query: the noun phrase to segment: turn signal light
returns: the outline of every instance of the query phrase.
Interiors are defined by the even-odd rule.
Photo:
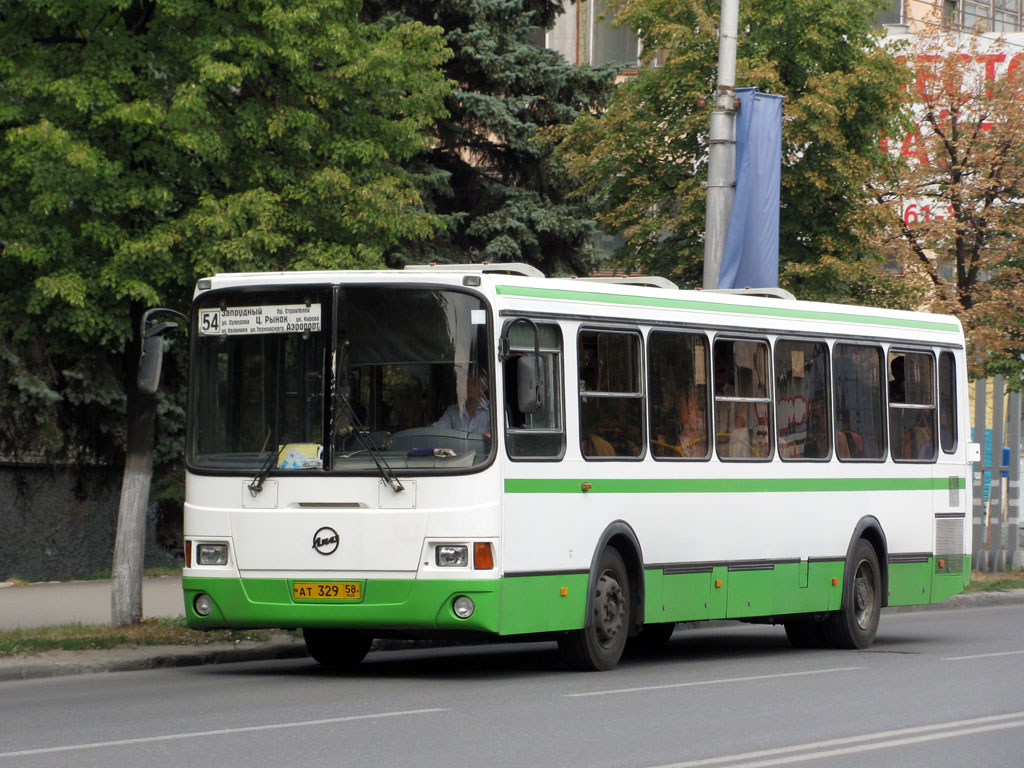
[[[478,542],[474,544],[474,569],[479,570],[490,570],[494,568],[493,555],[490,542]]]

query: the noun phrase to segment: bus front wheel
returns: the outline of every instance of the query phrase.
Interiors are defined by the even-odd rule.
[[[583,671],[606,671],[614,668],[622,656],[628,635],[630,611],[630,590],[626,568],[621,556],[615,548],[607,548],[602,554],[598,565],[596,581],[593,586],[592,612],[588,623],[581,629],[569,632],[559,639],[559,648],[569,667]]]
[[[870,543],[862,539],[856,544],[851,570],[845,577],[843,607],[823,624],[825,639],[833,648],[864,649],[872,645],[878,628],[882,601],[880,568],[876,551]]]
[[[322,665],[334,669],[345,669],[355,667],[366,655],[372,643],[373,638],[355,630],[315,628],[303,628],[303,636],[306,647],[311,657]]]

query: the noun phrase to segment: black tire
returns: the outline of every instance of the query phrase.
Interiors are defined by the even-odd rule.
[[[851,569],[844,577],[843,605],[839,612],[832,615],[822,626],[826,642],[832,647],[850,649],[864,649],[870,647],[874,641],[879,623],[882,602],[880,569],[877,555],[873,546],[862,538],[856,545]]]
[[[663,649],[673,635],[676,625],[673,621],[668,623],[645,624],[636,636],[628,638],[626,648],[626,655],[639,656],[653,654]]]
[[[628,635],[631,612],[629,580],[625,565],[618,551],[609,547],[602,554],[598,565],[596,581],[593,585],[593,605],[590,620],[584,628],[567,633],[557,641],[561,652],[570,668],[583,671],[606,671],[614,668],[622,656]]]
[[[783,623],[790,644],[797,648],[819,648],[826,644],[823,631],[823,623],[811,620],[796,620]]]
[[[373,638],[355,630],[312,628],[303,628],[303,636],[306,647],[311,657],[324,666],[333,669],[349,669],[358,665],[369,651]]]

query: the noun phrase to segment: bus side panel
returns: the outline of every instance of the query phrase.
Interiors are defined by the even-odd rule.
[[[712,583],[712,572],[679,574],[666,574],[660,569],[651,569],[646,572],[646,607],[644,621],[648,623],[690,621],[709,619],[710,613],[709,606]]]
[[[543,575],[506,577],[502,580],[500,622],[500,634],[505,635],[578,629],[582,627],[586,606],[588,573]]]
[[[770,612],[775,615],[819,612],[829,610],[833,602],[833,598],[841,592],[842,576],[844,565],[842,561],[803,561],[799,563],[784,563],[776,565],[774,574],[775,595]],[[834,579],[839,583],[833,584]]]
[[[889,606],[916,605],[914,604],[928,603],[934,566],[933,558],[926,562],[916,563],[889,563]]]

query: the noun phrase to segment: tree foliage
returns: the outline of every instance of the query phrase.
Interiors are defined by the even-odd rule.
[[[905,92],[906,108],[913,116],[913,127],[900,138],[889,141],[891,163],[880,168],[870,187],[887,217],[887,228],[877,231],[877,245],[904,264],[908,273],[928,286],[928,302],[933,310],[958,315],[969,336],[973,374],[1002,373],[1009,376],[1017,389],[1024,387],[1024,257],[1020,248],[1024,238],[1024,55],[999,41],[933,34],[918,36],[904,56],[914,83]]]
[[[93,459],[113,459],[124,445],[123,413],[138,356],[136,334],[142,308],[162,304],[186,309],[195,278],[211,272],[378,265],[396,241],[429,237],[441,220],[425,212],[413,177],[402,165],[429,145],[431,129],[450,87],[439,68],[449,54],[438,31],[412,21],[389,25],[364,23],[358,0],[247,0],[231,3],[196,0],[1,0],[0,13],[0,363],[8,382],[0,395],[1,453],[76,450]]]
[[[765,0],[740,4],[737,83],[785,97],[780,236],[780,279],[802,297],[900,306],[908,301],[902,286],[881,278],[877,259],[859,235],[867,212],[866,180],[883,157],[877,139],[899,115],[901,67],[879,47],[870,26],[877,0]],[[708,124],[716,85],[718,3],[711,0],[619,0],[614,9],[619,22],[640,30],[647,66],[616,91],[605,115],[581,118],[572,131],[567,158],[571,170],[583,181],[583,191],[599,199],[601,226],[626,238],[618,257],[626,269],[640,269],[699,285],[702,271]]]
[[[432,4],[408,0],[377,0],[367,8],[380,17],[416,20],[443,28],[446,42],[453,53],[444,70],[457,87],[446,101],[448,115],[437,122],[435,143],[418,157],[428,208],[443,217],[448,225],[431,240],[407,244],[404,258],[413,261],[471,262],[484,260],[529,262],[549,274],[568,273],[587,274],[590,265],[588,255],[594,229],[591,206],[585,197],[572,197],[576,187],[553,150],[578,113],[600,108],[612,90],[614,69],[570,65],[559,54],[531,42],[531,36],[553,25],[562,3],[549,0],[441,0]]]

